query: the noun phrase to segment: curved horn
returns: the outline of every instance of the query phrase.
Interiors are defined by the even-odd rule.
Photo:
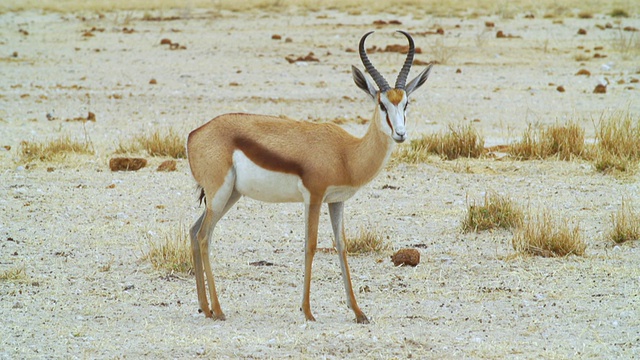
[[[405,62],[398,76],[396,81],[395,88],[400,89],[404,89],[405,87],[408,75],[413,62],[413,60],[415,53],[415,49],[414,42],[410,34],[401,30],[396,31],[399,32],[406,36],[409,42],[409,48]]]
[[[390,86],[380,73],[377,71],[368,58],[365,47],[365,41],[368,36],[375,31],[370,31],[363,36],[360,41],[359,46],[359,51],[360,57],[364,66],[366,70],[371,76],[375,82],[378,86],[381,92],[384,92],[390,89]]]

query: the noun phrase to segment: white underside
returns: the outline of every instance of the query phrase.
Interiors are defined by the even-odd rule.
[[[307,202],[310,197],[310,193],[304,186],[301,179],[296,175],[273,171],[262,168],[250,160],[243,152],[236,150],[233,154],[233,172],[235,169],[235,188],[241,195],[250,197],[256,200],[267,202]],[[325,193],[323,202],[341,202],[346,200],[353,196],[356,192],[357,188],[345,186],[330,186]]]

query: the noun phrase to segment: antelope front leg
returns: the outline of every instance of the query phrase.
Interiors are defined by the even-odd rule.
[[[347,255],[344,240],[343,212],[344,204],[342,201],[337,203],[329,203],[328,205],[330,217],[334,234],[336,247],[338,253],[347,300],[348,307],[355,313],[357,323],[367,324],[369,321],[365,314],[361,310],[357,304],[353,290],[350,276],[350,272],[347,260]]]
[[[305,264],[304,285],[302,307],[306,320],[311,321],[316,321],[310,310],[310,289],[312,265],[317,246],[317,240],[318,226],[321,204],[320,202],[305,204],[305,222],[306,226],[305,233]]]

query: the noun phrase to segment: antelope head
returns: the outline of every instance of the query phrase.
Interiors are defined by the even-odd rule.
[[[412,65],[415,52],[415,48],[413,39],[407,32],[399,30],[408,40],[409,44],[409,48],[405,62],[396,80],[395,87],[391,88],[385,79],[372,64],[368,58],[365,47],[365,40],[373,31],[366,33],[361,39],[359,45],[359,51],[360,57],[365,68],[372,78],[375,84],[370,81],[358,68],[352,65],[352,73],[354,81],[358,87],[370,95],[376,104],[376,112],[379,112],[382,122],[382,126],[395,142],[400,143],[404,142],[407,138],[406,127],[406,115],[409,95],[425,83],[432,68],[432,63],[416,77],[407,84],[406,82]]]

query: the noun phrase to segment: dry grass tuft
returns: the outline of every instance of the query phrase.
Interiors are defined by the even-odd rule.
[[[555,125],[534,130],[531,125],[525,131],[521,140],[513,144],[509,148],[509,153],[516,158],[523,160],[540,159],[544,159],[556,156],[562,160],[570,160],[583,154],[584,151],[585,131],[574,122],[571,122],[566,125]]]
[[[347,254],[361,254],[382,253],[391,249],[388,239],[376,229],[364,228],[360,228],[358,232],[355,236],[345,236],[345,243]]]
[[[484,152],[484,141],[471,124],[457,126],[449,125],[449,132],[426,135],[421,138],[411,141],[409,145],[401,148],[394,154],[394,161],[410,163],[418,163],[425,162],[431,154],[436,155],[448,160],[453,160],[460,157],[479,158]]]
[[[548,212],[531,216],[528,222],[527,222],[517,230],[512,240],[513,247],[517,252],[546,257],[560,257],[570,255],[584,255],[586,245],[581,236],[579,226],[570,228],[566,221],[556,223]]]
[[[634,121],[629,113],[623,113],[619,112],[610,117],[606,117],[602,116],[596,126],[596,143],[589,153],[588,158],[593,161],[594,166],[598,171],[605,172],[617,171],[622,172],[632,172],[636,170],[638,160],[640,160],[640,121]]]
[[[514,229],[522,225],[524,217],[523,210],[516,204],[508,198],[500,195],[494,192],[488,192],[485,196],[483,205],[470,204],[468,204],[467,214],[462,223],[462,228],[463,232],[475,232],[493,229],[495,228]]]
[[[193,270],[192,252],[190,244],[190,240],[188,232],[183,226],[179,226],[173,233],[164,234],[161,240],[149,240],[149,248],[147,252],[143,254],[142,259],[150,261],[154,268],[171,274],[175,273],[192,274]]]
[[[616,243],[621,243],[634,240],[640,240],[640,215],[631,208],[627,201],[623,200],[620,208],[617,213],[613,214],[612,215],[613,228],[607,233],[606,237],[610,240]]]
[[[82,143],[72,140],[68,135],[57,139],[44,142],[34,142],[22,141],[20,145],[21,147],[20,153],[22,162],[29,162],[38,160],[47,162],[62,159],[69,154],[95,154],[89,142]]]
[[[0,281],[12,281],[17,282],[26,281],[28,278],[24,267],[14,267],[0,272]]]
[[[185,137],[180,135],[172,129],[169,129],[168,133],[162,134],[159,130],[149,135],[141,135],[128,142],[121,142],[116,150],[116,154],[125,154],[136,153],[144,150],[151,156],[167,156],[178,159],[179,158],[186,158]]]

